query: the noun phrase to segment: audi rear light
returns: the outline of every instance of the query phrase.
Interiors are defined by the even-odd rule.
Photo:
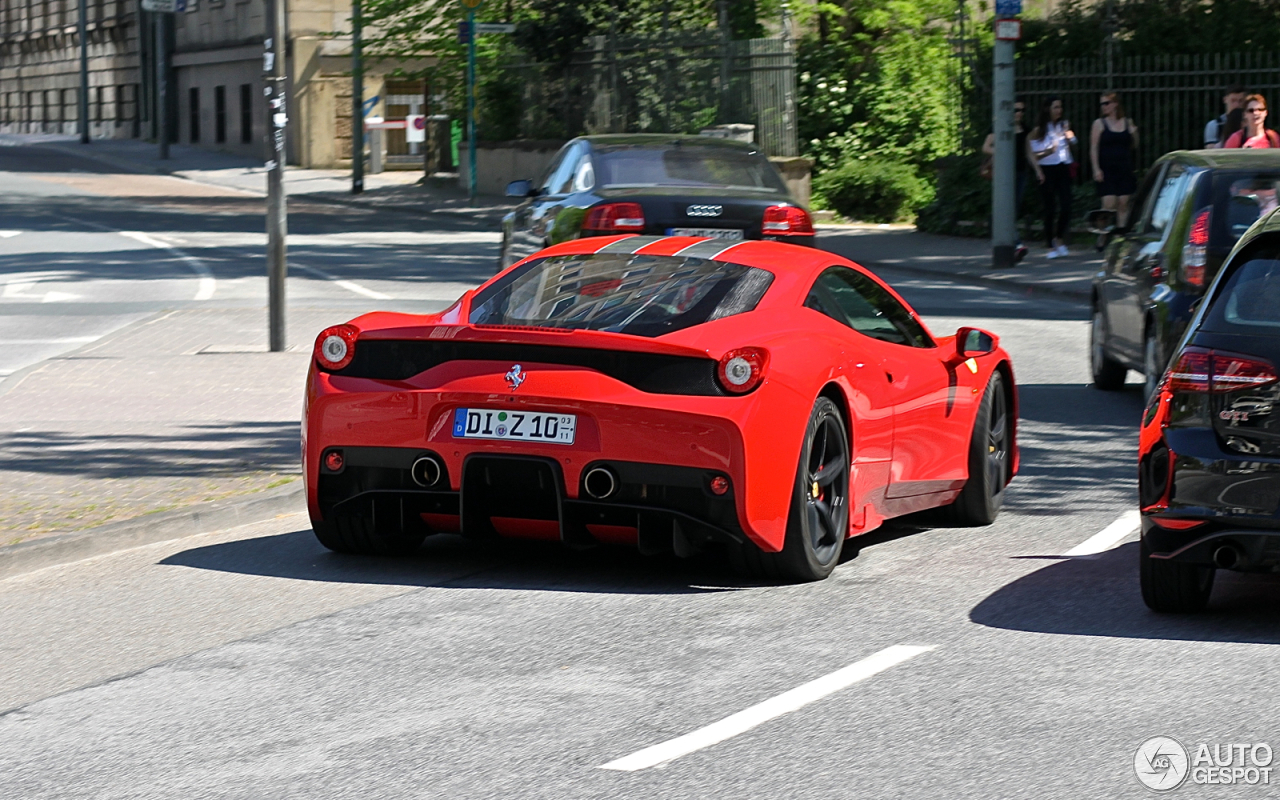
[[[354,357],[356,342],[359,332],[357,328],[348,324],[328,327],[320,333],[316,340],[314,348],[314,357],[318,365],[327,370],[340,370],[349,365]]]
[[[767,351],[760,348],[749,347],[732,350],[722,356],[718,364],[717,375],[723,388],[733,394],[745,394],[760,385],[768,359]]]
[[[1182,251],[1182,273],[1184,281],[1195,286],[1204,286],[1207,260],[1207,246],[1209,242],[1211,209],[1205,208],[1196,213],[1185,245]]]
[[[1268,361],[1238,354],[1190,346],[1181,353],[1168,375],[1168,387],[1170,391],[1225,393],[1265,386],[1280,380],[1273,365]]]
[[[762,227],[763,234],[776,236],[813,235],[814,231],[810,217],[804,209],[794,206],[769,206],[764,212]]]
[[[643,209],[640,204],[631,202],[605,204],[592,208],[589,212],[583,227],[588,230],[620,233],[629,232],[637,233],[643,231],[645,224]]]

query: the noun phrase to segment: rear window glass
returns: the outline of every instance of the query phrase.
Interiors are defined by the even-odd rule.
[[[661,146],[613,145],[596,147],[596,183],[604,188],[638,188],[663,186],[715,187],[775,193],[786,192],[777,172],[762,153],[702,145],[667,145]]]
[[[471,324],[510,325],[606,331],[653,337],[753,310],[772,282],[774,275],[766,270],[707,259],[619,254],[594,254],[544,258],[521,266],[478,294],[472,303]]]
[[[1250,174],[1231,172],[1218,175],[1214,183],[1215,195],[1215,214],[1222,222],[1214,225],[1215,246],[1229,249],[1256,220],[1276,209],[1277,205],[1277,191],[1280,187],[1280,173]]]
[[[1230,274],[1209,310],[1204,327],[1211,331],[1239,333],[1273,333],[1280,328],[1280,249],[1272,247],[1257,252]]]

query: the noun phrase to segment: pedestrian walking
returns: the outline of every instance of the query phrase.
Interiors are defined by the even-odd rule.
[[[1020,99],[1014,102],[1015,156],[1015,219],[1020,221],[1023,196],[1029,179],[1030,169],[1026,148],[1026,143],[1029,131],[1025,123],[1025,101]],[[981,169],[988,180],[991,176],[990,165],[995,153],[995,132],[988,134],[981,151],[988,156]],[[1022,242],[1020,224],[1016,232],[1015,263],[1021,261],[1028,253],[1028,249]]]
[[[1093,123],[1090,136],[1090,155],[1093,166],[1093,176],[1104,208],[1115,211],[1118,227],[1125,227],[1128,217],[1130,199],[1136,189],[1136,179],[1134,169],[1134,152],[1137,146],[1138,129],[1127,116],[1117,94],[1112,92],[1103,94],[1100,99],[1100,116]],[[1100,237],[1097,248],[1101,250],[1104,239]]]
[[[1223,130],[1228,116],[1233,110],[1243,108],[1246,95],[1244,87],[1236,84],[1225,87],[1222,98],[1224,110],[1220,116],[1208,122],[1204,128],[1203,145],[1205,149],[1221,148],[1227,137],[1227,132]]]
[[[1224,142],[1224,148],[1280,148],[1280,134],[1266,127],[1267,109],[1265,98],[1260,94],[1252,94],[1246,97],[1242,129],[1234,133]]]
[[[1027,146],[1028,159],[1033,167],[1039,182],[1044,213],[1046,243],[1049,250],[1047,257],[1052,259],[1067,256],[1069,252],[1066,244],[1072,206],[1072,185],[1074,160],[1071,149],[1077,140],[1069,121],[1063,117],[1063,106],[1060,98],[1051,95],[1043,104],[1037,124],[1028,135]]]

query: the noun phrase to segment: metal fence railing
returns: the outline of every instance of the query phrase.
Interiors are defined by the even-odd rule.
[[[517,136],[530,139],[556,139],[591,133],[661,132],[692,133],[715,123],[750,123],[756,125],[756,142],[770,155],[792,156],[798,153],[795,106],[796,81],[794,49],[789,39],[726,40],[713,33],[676,34],[666,37],[596,36],[564,66],[526,63],[498,64],[509,86],[519,93]]]
[[[1098,114],[1099,95],[1106,91],[1115,91],[1140,133],[1137,164],[1143,170],[1168,150],[1201,148],[1204,124],[1222,113],[1221,97],[1224,86],[1239,83],[1251,92],[1262,92],[1273,103],[1279,100],[1280,80],[1280,53],[1232,53],[1228,54],[1172,55],[1114,58],[1109,66],[1104,57],[1049,61],[1026,58],[1017,61],[1017,94],[1028,102],[1027,125],[1034,126],[1042,100],[1053,94],[1062,97],[1065,113],[1083,144],[1077,152],[1084,165],[1083,177],[1091,174],[1087,142],[1090,126]],[[1272,127],[1280,125],[1280,118],[1268,119]]]

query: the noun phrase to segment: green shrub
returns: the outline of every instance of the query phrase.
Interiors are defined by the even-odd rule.
[[[888,222],[910,220],[916,212],[930,200],[931,190],[927,183],[919,177],[911,166],[898,162],[869,158],[848,160],[839,166],[820,175],[814,180],[813,188],[816,207],[833,210],[850,219],[877,222]]]
[[[916,220],[918,228],[933,233],[976,236],[987,236],[991,209],[991,183],[978,175],[984,155],[976,153],[943,157],[935,161],[936,181],[936,193],[932,201],[921,209]],[[1023,211],[1027,210],[1027,202],[1024,198]]]

